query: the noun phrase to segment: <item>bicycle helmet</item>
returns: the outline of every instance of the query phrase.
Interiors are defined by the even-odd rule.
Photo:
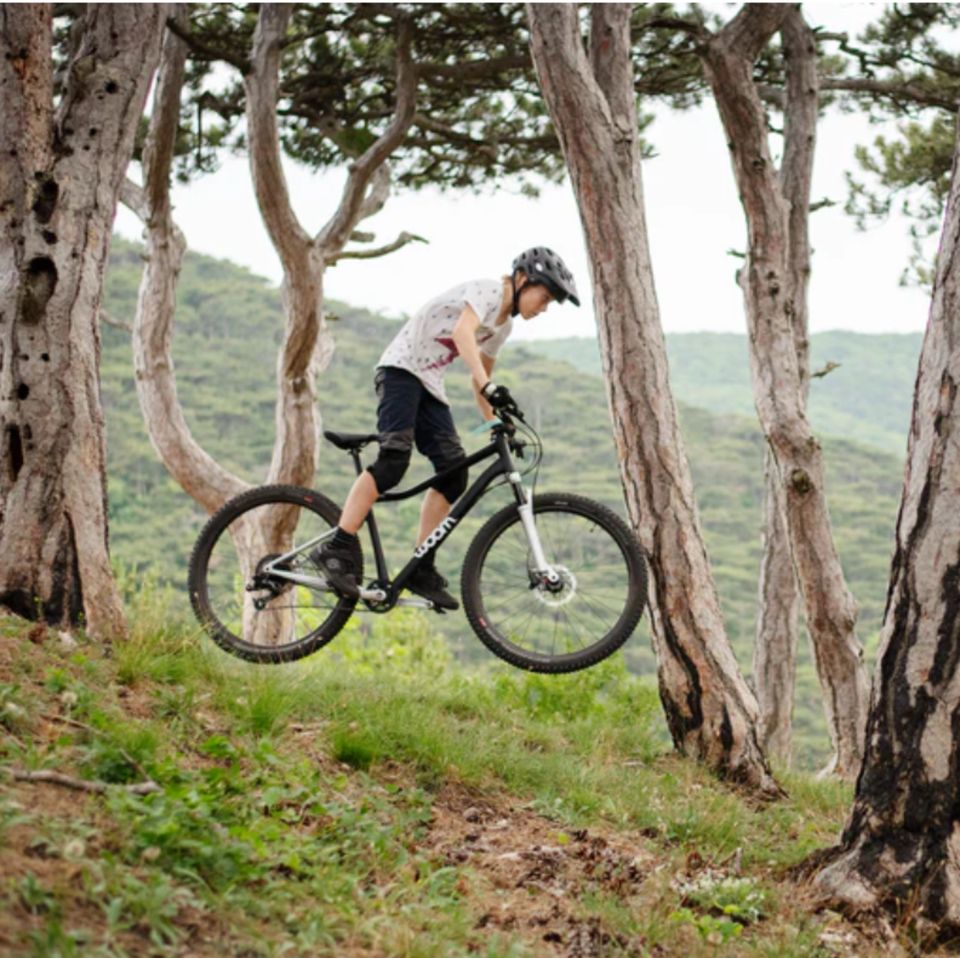
[[[558,254],[546,247],[534,247],[523,252],[512,261],[512,275],[518,270],[523,271],[528,279],[528,283],[544,285],[559,304],[568,299],[576,306],[580,305],[574,277]],[[514,284],[513,315],[519,312],[519,291]]]

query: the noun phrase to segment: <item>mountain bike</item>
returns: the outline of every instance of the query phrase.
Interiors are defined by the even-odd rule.
[[[194,610],[208,634],[225,651],[252,662],[279,663],[301,659],[329,643],[358,609],[383,614],[403,605],[432,609],[430,601],[401,593],[423,559],[443,545],[484,495],[497,488],[509,487],[513,501],[491,516],[477,532],[466,552],[461,575],[462,605],[471,628],[490,651],[515,666],[535,672],[560,673],[591,667],[624,645],[641,618],[647,599],[647,574],[643,551],[625,522],[604,505],[571,493],[534,493],[544,448],[540,437],[517,410],[492,421],[488,444],[445,473],[492,460],[392,580],[373,510],[366,519],[376,576],[352,598],[338,593],[326,581],[315,558],[322,542],[333,535],[341,510],[319,491],[284,485],[270,485],[252,489],[230,500],[208,520],[196,543],[189,563],[189,591]],[[379,435],[324,432],[326,439],[351,456],[357,475],[362,471],[361,450]],[[376,506],[408,499],[425,491],[437,479],[437,474],[409,489],[381,494]],[[355,557],[362,584],[363,555],[358,540]],[[523,477],[533,474],[531,490],[526,489]]]

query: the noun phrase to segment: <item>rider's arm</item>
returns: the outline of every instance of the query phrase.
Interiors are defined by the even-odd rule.
[[[483,362],[483,358],[476,340],[476,332],[481,323],[474,309],[468,305],[464,309],[452,331],[452,337],[460,355],[472,375],[475,389],[482,389],[490,380],[489,374]]]
[[[492,408],[480,391],[482,387],[477,382],[476,378],[472,378],[471,382],[478,408],[482,417],[486,421],[490,421],[496,418]],[[487,375],[488,382],[496,362],[496,358],[481,352],[480,356],[482,364]]]

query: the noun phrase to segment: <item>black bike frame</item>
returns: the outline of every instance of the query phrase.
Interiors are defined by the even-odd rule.
[[[392,502],[410,498],[430,488],[438,479],[467,468],[493,456],[497,457],[456,502],[448,515],[417,550],[392,582],[388,579],[388,569],[373,509],[368,514],[366,521],[373,547],[377,571],[377,587],[384,590],[386,597],[382,602],[375,602],[378,610],[386,611],[394,607],[407,582],[426,557],[437,550],[460,521],[474,506],[494,480],[503,475],[507,476],[518,505],[524,505],[526,494],[511,454],[511,439],[506,429],[500,426],[493,426],[494,438],[487,446],[469,456],[462,462],[406,490],[385,493],[378,498],[377,502]],[[363,470],[359,450],[355,448],[350,450],[358,476]]]

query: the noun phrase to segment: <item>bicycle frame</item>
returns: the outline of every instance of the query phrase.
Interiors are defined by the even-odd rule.
[[[559,582],[559,576],[546,560],[533,517],[533,507],[511,454],[511,434],[505,424],[499,423],[491,427],[495,436],[489,444],[466,458],[462,463],[435,475],[408,489],[382,494],[377,502],[393,502],[413,497],[427,490],[437,479],[496,456],[496,460],[487,467],[456,502],[447,517],[428,535],[393,581],[389,580],[388,568],[373,508],[365,520],[369,532],[374,554],[377,577],[372,588],[360,588],[360,597],[372,611],[387,612],[398,604],[400,594],[413,574],[428,556],[439,548],[463,517],[471,511],[493,481],[502,476],[506,476],[514,495],[536,567],[535,571],[551,582]],[[265,570],[277,577],[315,588],[326,585],[324,580],[275,567],[304,551],[314,547],[330,535],[332,531],[272,560]],[[349,449],[358,476],[363,470],[359,448]],[[430,607],[426,601],[412,601],[409,603]]]

